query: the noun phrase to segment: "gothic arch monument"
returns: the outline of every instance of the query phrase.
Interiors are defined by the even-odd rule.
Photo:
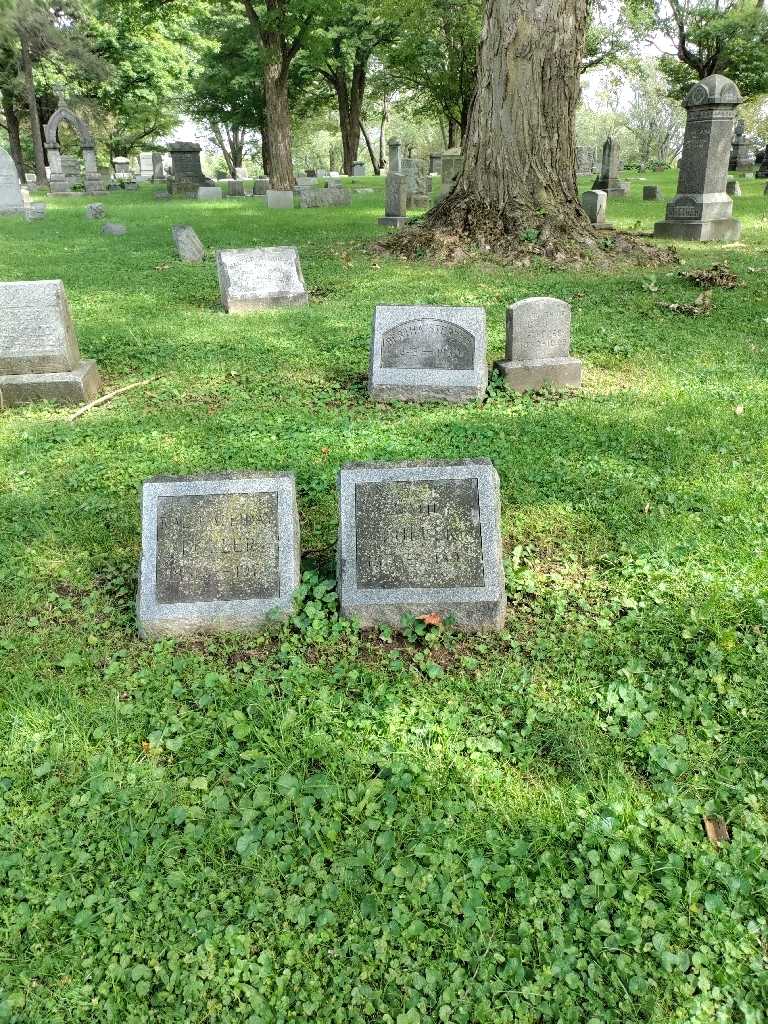
[[[50,189],[52,193],[71,193],[70,185],[63,172],[58,137],[59,128],[63,122],[67,122],[78,135],[82,151],[85,168],[85,192],[89,194],[99,194],[106,191],[97,166],[94,140],[88,125],[70,109],[61,102],[45,126],[44,133],[50,171]]]

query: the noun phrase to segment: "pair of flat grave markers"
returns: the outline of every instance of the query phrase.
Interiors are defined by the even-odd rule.
[[[59,404],[77,404],[95,398],[102,384],[95,361],[81,359],[63,283],[59,279],[22,282],[0,283],[0,349],[0,408],[16,406],[39,401],[49,401]]]
[[[403,615],[452,617],[459,628],[476,631],[503,629],[506,602],[502,556],[498,475],[489,459],[452,462],[350,463],[341,468],[338,478],[340,520],[337,561],[337,578],[342,614],[357,619],[363,627],[400,625]],[[142,494],[142,550],[137,601],[138,630],[144,638],[206,632],[251,632],[290,615],[300,576],[300,544],[295,479],[293,473],[242,473],[195,477],[158,477],[144,482]]]
[[[379,306],[375,309],[369,369],[369,396],[376,401],[425,401],[469,402],[483,399],[487,385],[485,310],[474,307],[405,306]],[[581,361],[570,357],[571,311],[568,303],[554,298],[536,297],[523,300],[507,308],[506,359],[495,364],[507,388],[520,392],[537,389],[547,384],[557,387],[579,387],[581,383]]]

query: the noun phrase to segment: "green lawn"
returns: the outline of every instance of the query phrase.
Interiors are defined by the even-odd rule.
[[[153,382],[69,424],[69,410],[39,407],[0,414],[0,801],[0,1022],[243,1022],[519,1024],[759,1024],[768,1018],[768,592],[768,208],[761,181],[745,181],[735,207],[745,228],[739,245],[680,247],[688,269],[727,258],[744,287],[714,291],[712,315],[693,318],[663,309],[660,302],[693,302],[698,289],[669,269],[438,268],[367,254],[383,207],[382,181],[356,179],[378,193],[354,195],[351,209],[268,211],[255,200],[155,202],[152,189],[100,197],[129,235],[108,238],[82,213],[88,197],[52,199],[44,221],[0,221],[0,279],[63,278],[83,355],[97,359],[109,389],[152,376]],[[332,580],[337,522],[335,476],[344,460],[489,457],[500,473],[509,604],[507,631],[497,638],[365,635],[336,618]],[[138,641],[133,614],[139,544],[139,485],[147,476],[240,468],[296,471],[306,574],[302,610],[278,636],[151,643]],[[573,396],[510,397],[492,385],[484,407],[373,406],[365,391],[371,316],[376,303],[482,304],[488,312],[490,358],[503,353],[505,305],[530,295],[553,295],[573,303],[574,353],[584,361],[584,388]],[[220,311],[214,262],[188,267],[177,261],[169,229],[174,222],[192,224],[208,247],[297,244],[311,297],[309,306],[234,317]],[[648,231],[665,204],[641,201],[642,181],[633,180],[631,199],[609,201],[610,221]],[[716,851],[701,829],[704,813],[726,817],[733,842]],[[647,176],[673,196],[675,175]]]

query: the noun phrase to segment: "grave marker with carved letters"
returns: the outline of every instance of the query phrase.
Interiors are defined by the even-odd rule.
[[[138,630],[143,637],[254,630],[290,614],[300,574],[299,531],[294,474],[237,472],[195,477],[158,477],[145,481],[142,490],[142,550],[137,607]]]
[[[377,306],[374,315],[369,367],[369,396],[376,401],[434,401],[465,402],[482,399],[487,385],[485,309],[474,307],[417,306]]]
[[[404,616],[438,615],[442,618],[452,617],[458,627],[469,630],[499,630],[503,627],[506,604],[500,529],[499,477],[489,459],[476,459],[451,462],[433,460],[395,463],[347,463],[339,473],[340,524],[338,550],[338,584],[342,614],[357,619],[364,626],[400,626]]]
[[[570,356],[571,330],[571,309],[568,303],[555,298],[543,297],[532,297],[507,306],[506,359],[495,364],[507,388],[520,392],[536,390],[546,385],[557,387],[579,387],[581,383],[581,361]]]

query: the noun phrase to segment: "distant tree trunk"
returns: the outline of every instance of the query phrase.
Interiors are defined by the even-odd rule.
[[[9,140],[10,154],[13,160],[20,178],[22,187],[25,183],[25,172],[22,148],[20,138],[19,120],[12,97],[4,91],[2,97],[2,105],[5,125]]]
[[[46,166],[41,127],[39,115],[32,62],[28,42],[22,34],[20,38],[23,74],[35,160],[35,169],[38,181],[41,185],[46,182]]]
[[[370,138],[362,120],[359,123],[371,161],[374,174],[379,176],[381,172],[381,167],[379,163]]]
[[[351,75],[348,82],[340,42],[336,40],[332,52],[333,59],[327,71],[321,72],[336,93],[342,143],[342,153],[343,173],[350,175],[358,154],[360,139],[360,122],[367,78],[368,52],[361,50],[356,51]]]
[[[458,147],[461,139],[460,130],[460,125],[454,119],[448,118],[448,149],[454,149]]]
[[[378,164],[380,169],[386,165],[385,155],[385,126],[388,119],[389,107],[389,97],[384,96],[382,100],[382,106],[378,145]]]
[[[594,233],[579,204],[575,174],[575,112],[579,94],[579,77],[586,25],[587,0],[487,0],[484,25],[478,50],[477,85],[468,116],[463,167],[453,191],[427,216],[428,227],[462,232],[477,240],[516,241],[529,232],[544,250],[562,240],[594,239]]]

